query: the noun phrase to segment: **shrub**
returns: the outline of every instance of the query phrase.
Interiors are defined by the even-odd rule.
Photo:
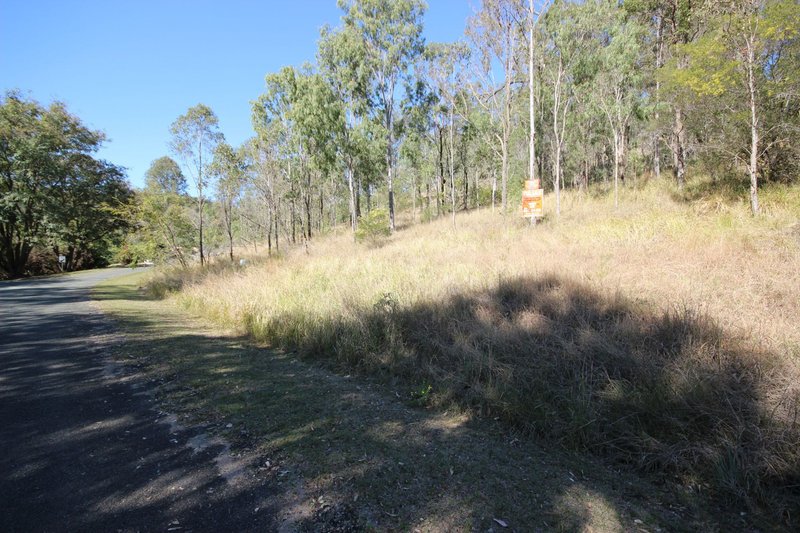
[[[390,236],[389,221],[389,215],[388,210],[382,208],[378,208],[372,210],[364,216],[360,218],[357,230],[355,236],[357,241],[366,243],[372,246],[380,246]]]

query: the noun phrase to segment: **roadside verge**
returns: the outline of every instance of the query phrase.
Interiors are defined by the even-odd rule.
[[[284,353],[260,346],[233,332],[222,331],[176,307],[170,300],[153,300],[140,287],[143,273],[100,283],[93,293],[101,308],[115,319],[125,340],[115,348],[115,359],[150,383],[163,410],[174,413],[179,424],[204,427],[209,434],[231,443],[231,456],[247,457],[247,467],[277,488],[279,513],[285,530],[337,531],[372,530],[443,531],[468,530],[535,530],[666,531],[752,528],[749,517],[731,509],[721,510],[706,501],[702,487],[687,492],[667,482],[659,484],[580,456],[544,449],[522,435],[514,434],[497,422],[416,407],[390,385],[376,383],[360,376],[338,375]]]

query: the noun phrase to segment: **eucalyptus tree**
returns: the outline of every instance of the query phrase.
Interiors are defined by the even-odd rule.
[[[594,88],[596,104],[605,116],[612,136],[614,159],[614,189],[615,207],[618,206],[618,192],[621,165],[624,163],[627,131],[632,119],[642,105],[642,95],[641,36],[644,29],[634,18],[627,16],[626,12],[614,1],[600,0],[594,3],[586,3],[591,9],[588,14],[593,22],[593,33],[597,47],[597,71],[592,83]]]
[[[792,0],[742,0],[723,7],[722,13],[727,27],[723,35],[727,37],[726,56],[733,63],[740,87],[744,88],[750,135],[749,157],[746,164],[749,175],[751,212],[755,215],[759,213],[758,188],[759,160],[765,149],[761,143],[761,132],[764,125],[761,117],[763,86],[769,83],[764,77],[780,60],[780,43],[790,39],[797,39],[800,32],[800,4]]]
[[[246,170],[243,150],[237,150],[227,143],[223,141],[216,146],[213,155],[213,159],[208,169],[209,175],[215,178],[216,197],[219,209],[220,221],[228,242],[230,260],[234,261],[234,210],[242,192]]]
[[[469,58],[469,50],[465,43],[434,43],[429,45],[426,50],[426,59],[429,66],[428,75],[440,98],[444,103],[447,115],[448,142],[449,146],[448,154],[448,169],[450,188],[452,222],[455,227],[456,199],[455,176],[455,147],[454,143],[456,106],[461,89],[465,83],[466,65]]]
[[[277,144],[277,154],[280,161],[280,175],[284,184],[283,193],[283,198],[288,201],[289,212],[288,216],[291,233],[287,231],[287,237],[294,242],[296,237],[296,198],[295,183],[297,176],[302,147],[294,118],[294,112],[297,89],[297,70],[290,66],[282,68],[279,72],[266,75],[266,101],[267,120],[279,123],[281,127],[275,130],[279,134],[276,138]],[[285,216],[282,220],[287,221]]]
[[[137,192],[135,200],[126,212],[135,229],[128,237],[126,245],[130,258],[134,262],[143,259],[161,261],[177,261],[183,268],[188,266],[187,252],[196,244],[196,231],[189,214],[193,202],[186,194],[185,180],[175,162],[168,157],[163,157],[153,161],[145,174],[145,188]]]
[[[410,170],[412,201],[412,220],[417,221],[417,200],[421,195],[421,184],[426,173],[430,175],[435,173],[427,171],[430,164],[429,155],[431,144],[431,132],[433,125],[433,110],[438,99],[435,92],[427,81],[424,71],[425,61],[419,61],[416,68],[418,72],[413,83],[408,84],[406,90],[406,96],[403,103],[404,142],[400,149],[400,155],[407,163]],[[425,180],[426,188],[426,209],[430,210],[430,194],[431,184],[429,179]]]
[[[552,178],[556,201],[556,214],[560,216],[560,192],[563,185],[563,154],[565,150],[566,130],[569,112],[574,102],[576,85],[580,83],[589,49],[598,43],[589,43],[587,37],[587,25],[591,24],[592,12],[591,2],[582,5],[560,0],[555,0],[545,14],[542,28],[544,35],[542,39],[544,48],[543,61],[543,81],[549,82],[552,106],[550,111],[552,144]]]
[[[395,219],[394,174],[396,159],[396,146],[395,121],[399,100],[396,93],[403,78],[408,76],[410,67],[423,48],[422,19],[426,6],[422,0],[396,0],[389,2],[382,0],[339,0],[339,6],[344,12],[344,31],[353,35],[349,42],[358,43],[364,48],[362,57],[368,78],[369,97],[372,110],[380,119],[385,134],[385,162],[387,177],[390,231],[395,231]]]
[[[705,119],[718,126],[709,135],[718,139],[713,148],[726,153],[736,161],[741,161],[748,171],[750,209],[754,215],[759,212],[758,181],[762,159],[770,149],[789,143],[790,133],[785,131],[766,144],[762,142],[763,135],[782,130],[782,123],[788,118],[778,118],[773,124],[766,124],[764,120],[771,96],[781,94],[783,103],[797,102],[799,95],[785,92],[785,76],[781,75],[785,61],[783,57],[800,35],[800,5],[792,0],[743,0],[709,6],[705,33],[683,49],[686,64],[683,69],[671,71],[670,82],[685,87],[704,100],[710,115]],[[746,138],[736,139],[736,131],[747,132]]]
[[[146,188],[152,191],[157,191],[180,195],[185,194],[187,186],[186,179],[181,170],[179,165],[171,158],[167,156],[162,156],[152,162],[145,174],[145,184]]]
[[[520,22],[525,19],[523,3],[511,0],[484,0],[476,14],[468,20],[466,33],[473,47],[472,62],[472,78],[470,86],[478,103],[484,107],[498,131],[495,135],[497,143],[494,148],[501,161],[501,197],[504,214],[507,209],[507,186],[509,170],[509,143],[512,125],[512,87],[517,71],[516,56],[520,47],[521,31]],[[496,187],[496,179],[493,183],[492,203],[493,207]]]
[[[671,55],[670,61],[671,67],[680,70],[686,69],[688,65],[688,58],[685,53],[686,47],[701,35],[704,30],[706,19],[704,12],[706,5],[713,4],[715,0],[661,0],[664,11],[664,38],[669,44],[666,51]],[[687,135],[685,106],[682,91],[677,91],[667,95],[674,114],[672,147],[673,155],[673,171],[679,190],[684,188],[686,177],[688,140]]]
[[[662,160],[662,143],[670,136],[666,133],[670,126],[662,120],[662,112],[668,109],[662,99],[662,71],[669,53],[669,18],[678,16],[678,3],[661,0],[627,0],[622,6],[629,15],[637,18],[646,30],[643,36],[642,48],[646,73],[643,85],[650,98],[648,109],[648,119],[645,132],[652,147],[652,173],[658,180],[661,176]],[[684,11],[692,6],[688,3],[683,6]]]
[[[333,174],[336,166],[338,116],[340,105],[326,79],[309,65],[299,68],[285,67],[278,72],[266,76],[267,91],[253,105],[253,122],[261,153],[254,157],[256,174],[262,174],[267,180],[259,180],[260,188],[270,191],[265,197],[273,215],[271,228],[278,228],[279,206],[281,197],[288,201],[292,240],[295,241],[295,222],[299,221],[303,239],[308,240],[312,235],[314,209],[312,203],[315,192],[319,192],[319,227],[324,219],[324,177]],[[297,202],[301,202],[305,216],[298,216]],[[331,205],[336,205],[333,197]]]
[[[328,123],[327,129],[332,138],[329,146],[334,148],[333,160],[344,172],[348,190],[350,224],[354,236],[357,229],[359,212],[358,203],[359,190],[356,174],[369,148],[370,139],[366,122],[369,110],[370,68],[367,62],[366,52],[357,33],[346,27],[335,30],[324,28],[319,42],[318,57],[322,74],[326,80],[330,91],[324,114],[319,117]],[[326,99],[324,91],[321,98]]]
[[[311,193],[314,186],[318,188],[320,195],[320,223],[323,219],[324,185],[321,177],[337,175],[337,151],[342,148],[341,143],[347,143],[347,139],[342,138],[342,133],[346,133],[347,126],[344,122],[344,102],[338,99],[334,88],[337,78],[325,75],[308,67],[296,76],[296,88],[292,116],[303,151],[308,157],[309,162],[304,191],[304,203],[306,211],[306,226],[307,238],[311,237],[312,216],[311,209]],[[331,207],[335,206],[335,198],[331,202]],[[312,180],[312,174],[320,179]]]
[[[184,161],[189,175],[195,186],[196,200],[196,208],[198,223],[198,240],[201,265],[205,264],[204,239],[204,214],[206,202],[206,189],[209,184],[209,178],[206,171],[206,166],[211,162],[214,147],[225,138],[219,130],[218,118],[210,108],[203,104],[198,104],[176,119],[170,127],[172,138],[170,145],[173,152]]]
[[[275,132],[282,127],[279,123],[265,123],[261,118],[263,109],[258,103],[254,101],[252,121],[257,134],[243,145],[247,163],[247,178],[248,204],[251,208],[245,217],[249,225],[258,229],[254,232],[266,236],[268,254],[272,255],[273,245],[279,250],[278,232],[279,224],[279,195],[276,191],[281,174],[281,163],[277,148],[277,143],[273,141],[279,134]]]

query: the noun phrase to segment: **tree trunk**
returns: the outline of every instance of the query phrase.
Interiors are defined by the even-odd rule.
[[[495,211],[496,200],[497,182],[497,178],[496,173],[492,173],[492,189],[491,193],[492,205],[492,213],[496,212]]]
[[[653,169],[656,179],[660,178],[661,171],[660,158],[661,160],[660,143],[660,136],[658,131],[660,119],[660,113],[659,109],[660,101],[660,80],[658,75],[656,75],[655,96],[655,121],[656,129],[653,140]],[[664,22],[663,17],[659,12],[656,35],[656,71],[661,70],[663,59],[663,32]]]
[[[319,192],[319,217],[318,232],[321,234],[324,228],[324,188],[321,182]]]
[[[348,165],[347,172],[347,176],[349,195],[350,218],[351,226],[354,236],[357,229],[357,216],[356,195],[352,168]]]
[[[556,202],[556,215],[560,217],[560,211],[561,169],[561,147],[559,141],[555,140],[554,169],[554,182]]]
[[[353,177],[355,186],[356,219],[360,217],[362,213],[361,212],[361,181],[360,177],[356,178],[354,174],[354,170],[351,170],[351,174],[355,177]]]
[[[627,126],[622,124],[620,129],[619,152],[619,178],[624,187],[626,185],[627,161]]]
[[[202,173],[203,169],[202,162],[202,137],[199,141],[198,158],[198,180],[197,184],[198,192],[199,222],[199,248],[201,267],[205,264],[204,249],[203,226],[204,196],[203,198],[203,182]]]
[[[444,179],[444,126],[438,126],[438,164],[437,187],[437,196],[436,200],[437,208],[437,217],[441,216],[443,211]]]
[[[674,169],[674,173],[679,191],[683,189],[685,184],[686,160],[685,161],[686,139],[686,135],[682,108],[676,106],[675,113],[675,117],[673,135],[673,139],[674,143],[673,147]]]
[[[507,214],[507,186],[509,170],[509,152],[508,147],[510,138],[511,122],[511,86],[513,74],[514,42],[514,36],[511,35],[512,29],[508,28],[508,49],[505,65],[504,114],[503,124],[502,158],[502,167],[501,171],[502,177],[502,189],[501,194],[503,214]]]
[[[454,179],[455,174],[454,163],[454,114],[453,110],[455,103],[451,101],[449,112],[449,173],[451,198],[452,220],[454,228],[456,224],[455,220],[456,214],[455,180]]]
[[[13,243],[13,229],[9,228],[9,234],[3,237],[5,251],[2,263],[6,269],[10,277],[15,278],[23,275],[32,249],[32,246],[24,239],[17,243]]]
[[[279,236],[280,214],[280,202],[278,202],[275,207],[274,226],[275,248],[276,254],[280,253],[279,252]]]
[[[584,159],[583,172],[583,186],[584,190],[588,192],[589,180],[589,165],[588,160]]]
[[[428,212],[428,216],[430,216],[430,180],[426,180],[426,211]]]
[[[556,203],[556,217],[560,216],[560,173],[561,151],[561,146],[558,127],[559,123],[560,90],[562,73],[562,60],[560,55],[559,57],[558,70],[554,86],[552,118],[553,140],[553,181]]]
[[[395,229],[395,202],[393,186],[393,180],[394,176],[393,167],[393,143],[394,139],[393,134],[393,99],[390,97],[387,107],[387,121],[388,133],[386,157],[386,161],[388,173],[388,177],[387,182],[388,186],[389,220],[389,226],[390,232],[394,233]]]
[[[466,152],[467,148],[466,144],[461,152],[461,161],[463,173],[464,181],[464,211],[469,210],[468,200],[469,196],[469,178],[467,162],[466,157]],[[462,143],[466,143],[463,140],[463,134],[462,137]]]
[[[754,72],[755,66],[755,37],[752,33],[747,40],[747,58],[748,86],[750,110],[751,145],[749,170],[750,178],[750,201],[752,214],[757,215],[759,211],[758,192],[758,185],[757,181],[758,173],[758,154],[759,146],[758,119],[756,107],[756,99],[755,76]]]
[[[199,202],[198,200],[199,210],[199,248],[201,267],[205,264],[204,252],[203,237],[203,219],[204,203],[201,199]],[[202,192],[200,192],[201,197],[202,199]]]
[[[530,133],[529,138],[529,179],[535,180],[536,176],[535,169],[535,139],[536,133],[535,120],[534,83],[534,9],[533,0],[529,0],[529,15],[530,19],[529,36],[528,70],[529,78],[529,129]]]
[[[291,238],[292,244],[296,244],[296,203],[294,198],[292,197],[290,204],[290,218],[291,234]]]
[[[619,170],[620,134],[616,128],[613,132],[614,138],[614,201],[615,209],[618,208],[618,188]]]
[[[272,256],[272,216],[270,215],[268,222],[268,229],[267,233],[268,245],[268,256]]]
[[[411,173],[412,179],[412,185],[411,189],[412,197],[412,224],[415,224],[417,220],[417,207],[418,185],[418,176],[416,168],[413,168]]]
[[[234,249],[232,226],[232,209],[228,211],[226,229],[229,241],[229,254],[231,262],[235,261],[234,260],[234,254],[233,247]]]

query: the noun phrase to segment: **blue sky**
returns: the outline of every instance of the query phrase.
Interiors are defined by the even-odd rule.
[[[16,88],[45,104],[60,99],[89,126],[105,131],[110,139],[99,156],[127,168],[130,181],[139,187],[151,161],[168,153],[169,127],[174,119],[196,103],[206,103],[218,114],[222,131],[233,145],[252,135],[249,102],[264,90],[264,75],[286,66],[314,60],[319,30],[324,24],[338,25],[341,14],[334,0],[231,0],[214,2],[203,0],[132,0],[78,1],[0,0],[0,91]],[[448,41],[460,38],[472,9],[470,0],[430,0],[425,19],[425,36],[430,41]]]

